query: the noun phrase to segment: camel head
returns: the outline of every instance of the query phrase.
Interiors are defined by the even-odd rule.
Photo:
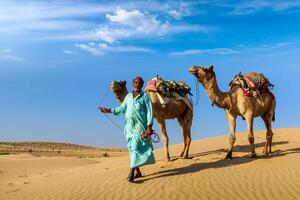
[[[116,80],[117,81],[112,81],[111,84],[111,88],[113,92],[119,103],[121,103],[124,99],[125,97],[128,93],[126,85],[126,81]]]
[[[126,89],[126,81],[116,80],[117,81],[112,81],[111,84],[111,88],[112,90],[117,92],[119,91],[123,91],[124,89],[125,87]]]
[[[202,83],[208,82],[211,79],[215,76],[215,73],[213,69],[213,66],[208,66],[210,67],[204,66],[193,66],[189,68],[189,72],[195,76],[196,76],[198,80]]]

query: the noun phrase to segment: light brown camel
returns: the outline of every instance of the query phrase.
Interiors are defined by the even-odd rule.
[[[188,158],[188,154],[191,141],[191,130],[193,114],[193,110],[188,107],[184,101],[171,99],[169,101],[163,109],[162,105],[160,103],[156,93],[154,92],[148,92],[152,102],[153,108],[153,116],[157,121],[159,125],[161,131],[163,142],[166,158],[167,161],[170,161],[169,148],[168,150],[169,140],[167,133],[165,121],[167,119],[172,119],[177,118],[178,121],[182,129],[184,142],[184,147],[180,155],[180,158]],[[126,86],[126,81],[112,81],[111,85],[111,89],[112,89],[115,96],[119,103],[122,103],[125,97],[128,93]]]
[[[207,67],[192,66],[189,70],[191,74],[195,75],[199,81],[203,86],[208,96],[212,101],[217,106],[224,109],[229,123],[230,131],[229,144],[229,148],[227,153],[225,159],[232,159],[232,154],[235,138],[236,119],[238,115],[243,117],[246,120],[247,124],[248,139],[250,144],[251,152],[251,157],[256,157],[255,149],[254,144],[253,125],[253,121],[254,117],[260,116],[263,120],[265,124],[267,130],[266,137],[266,144],[263,152],[266,157],[271,153],[271,149],[273,133],[271,127],[272,120],[275,121],[275,111],[276,103],[275,99],[270,95],[266,93],[262,94],[261,95],[262,102],[256,98],[250,97],[245,96],[242,88],[237,85],[232,87],[229,92],[222,92],[219,88],[216,80],[216,76],[213,70],[213,66]]]

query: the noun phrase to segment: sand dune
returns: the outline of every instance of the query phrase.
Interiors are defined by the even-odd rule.
[[[225,155],[224,150],[227,146],[228,136],[221,136],[192,142],[191,149],[191,159],[178,159],[174,156],[172,162],[168,163],[163,160],[164,154],[162,148],[155,151],[157,161],[155,165],[147,166],[142,168],[144,177],[137,179],[135,183],[128,183],[126,179],[130,160],[127,156],[121,157],[99,158],[55,157],[37,157],[25,154],[17,155],[0,155],[0,199],[51,199],[55,200],[80,199],[187,199],[299,199],[300,193],[300,128],[291,129],[275,129],[273,152],[269,158],[260,157],[265,139],[265,131],[255,131],[256,147],[259,159],[249,159],[249,147],[246,134],[238,134],[232,160],[222,160]],[[178,155],[181,149],[181,145],[173,145],[170,149],[171,155]]]

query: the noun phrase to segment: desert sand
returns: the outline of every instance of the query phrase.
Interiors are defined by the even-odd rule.
[[[223,160],[228,142],[228,135],[192,141],[190,152],[190,159],[178,159],[175,155],[170,163],[165,161],[163,149],[155,149],[156,164],[143,167],[142,170],[144,177],[137,179],[135,183],[128,183],[126,179],[129,166],[129,160],[128,156],[94,158],[73,156],[37,156],[28,154],[6,155],[0,155],[0,199],[26,199],[30,200],[39,199],[68,200],[85,199],[89,200],[116,199],[141,199],[145,200],[162,199],[276,199],[300,199],[300,128],[291,128],[287,129],[274,129],[273,152],[269,157],[262,157],[262,152],[265,141],[265,131],[255,131],[255,143],[258,159],[249,158],[249,144],[245,133],[237,134],[233,156],[234,160]],[[179,155],[182,144],[170,146],[170,154]]]

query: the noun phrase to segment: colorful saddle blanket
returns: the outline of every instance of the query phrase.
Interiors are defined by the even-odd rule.
[[[188,94],[192,95],[191,90],[191,89],[185,82],[181,81],[177,82],[173,80],[163,80],[161,77],[157,76],[156,77],[149,81],[148,81],[145,91],[153,91],[158,92],[163,96],[170,97],[175,96],[172,94],[176,93],[183,97],[187,96]]]
[[[146,92],[150,91],[157,92],[157,95],[160,102],[163,108],[167,105],[170,99],[170,98],[184,101],[190,109],[193,109],[193,106],[187,95],[189,94],[192,95],[190,87],[182,81],[177,82],[173,80],[163,80],[161,77],[157,76],[156,77],[149,81],[148,82],[145,89]]]
[[[275,86],[274,85],[270,83],[268,79],[261,73],[257,73],[253,72],[254,73],[242,74],[240,73],[235,76],[234,79],[228,84],[232,87],[236,85],[240,86],[243,90],[246,96],[251,97],[255,97],[255,98],[260,94],[264,93],[268,93],[273,98],[275,98],[271,91],[269,90],[271,89]]]

